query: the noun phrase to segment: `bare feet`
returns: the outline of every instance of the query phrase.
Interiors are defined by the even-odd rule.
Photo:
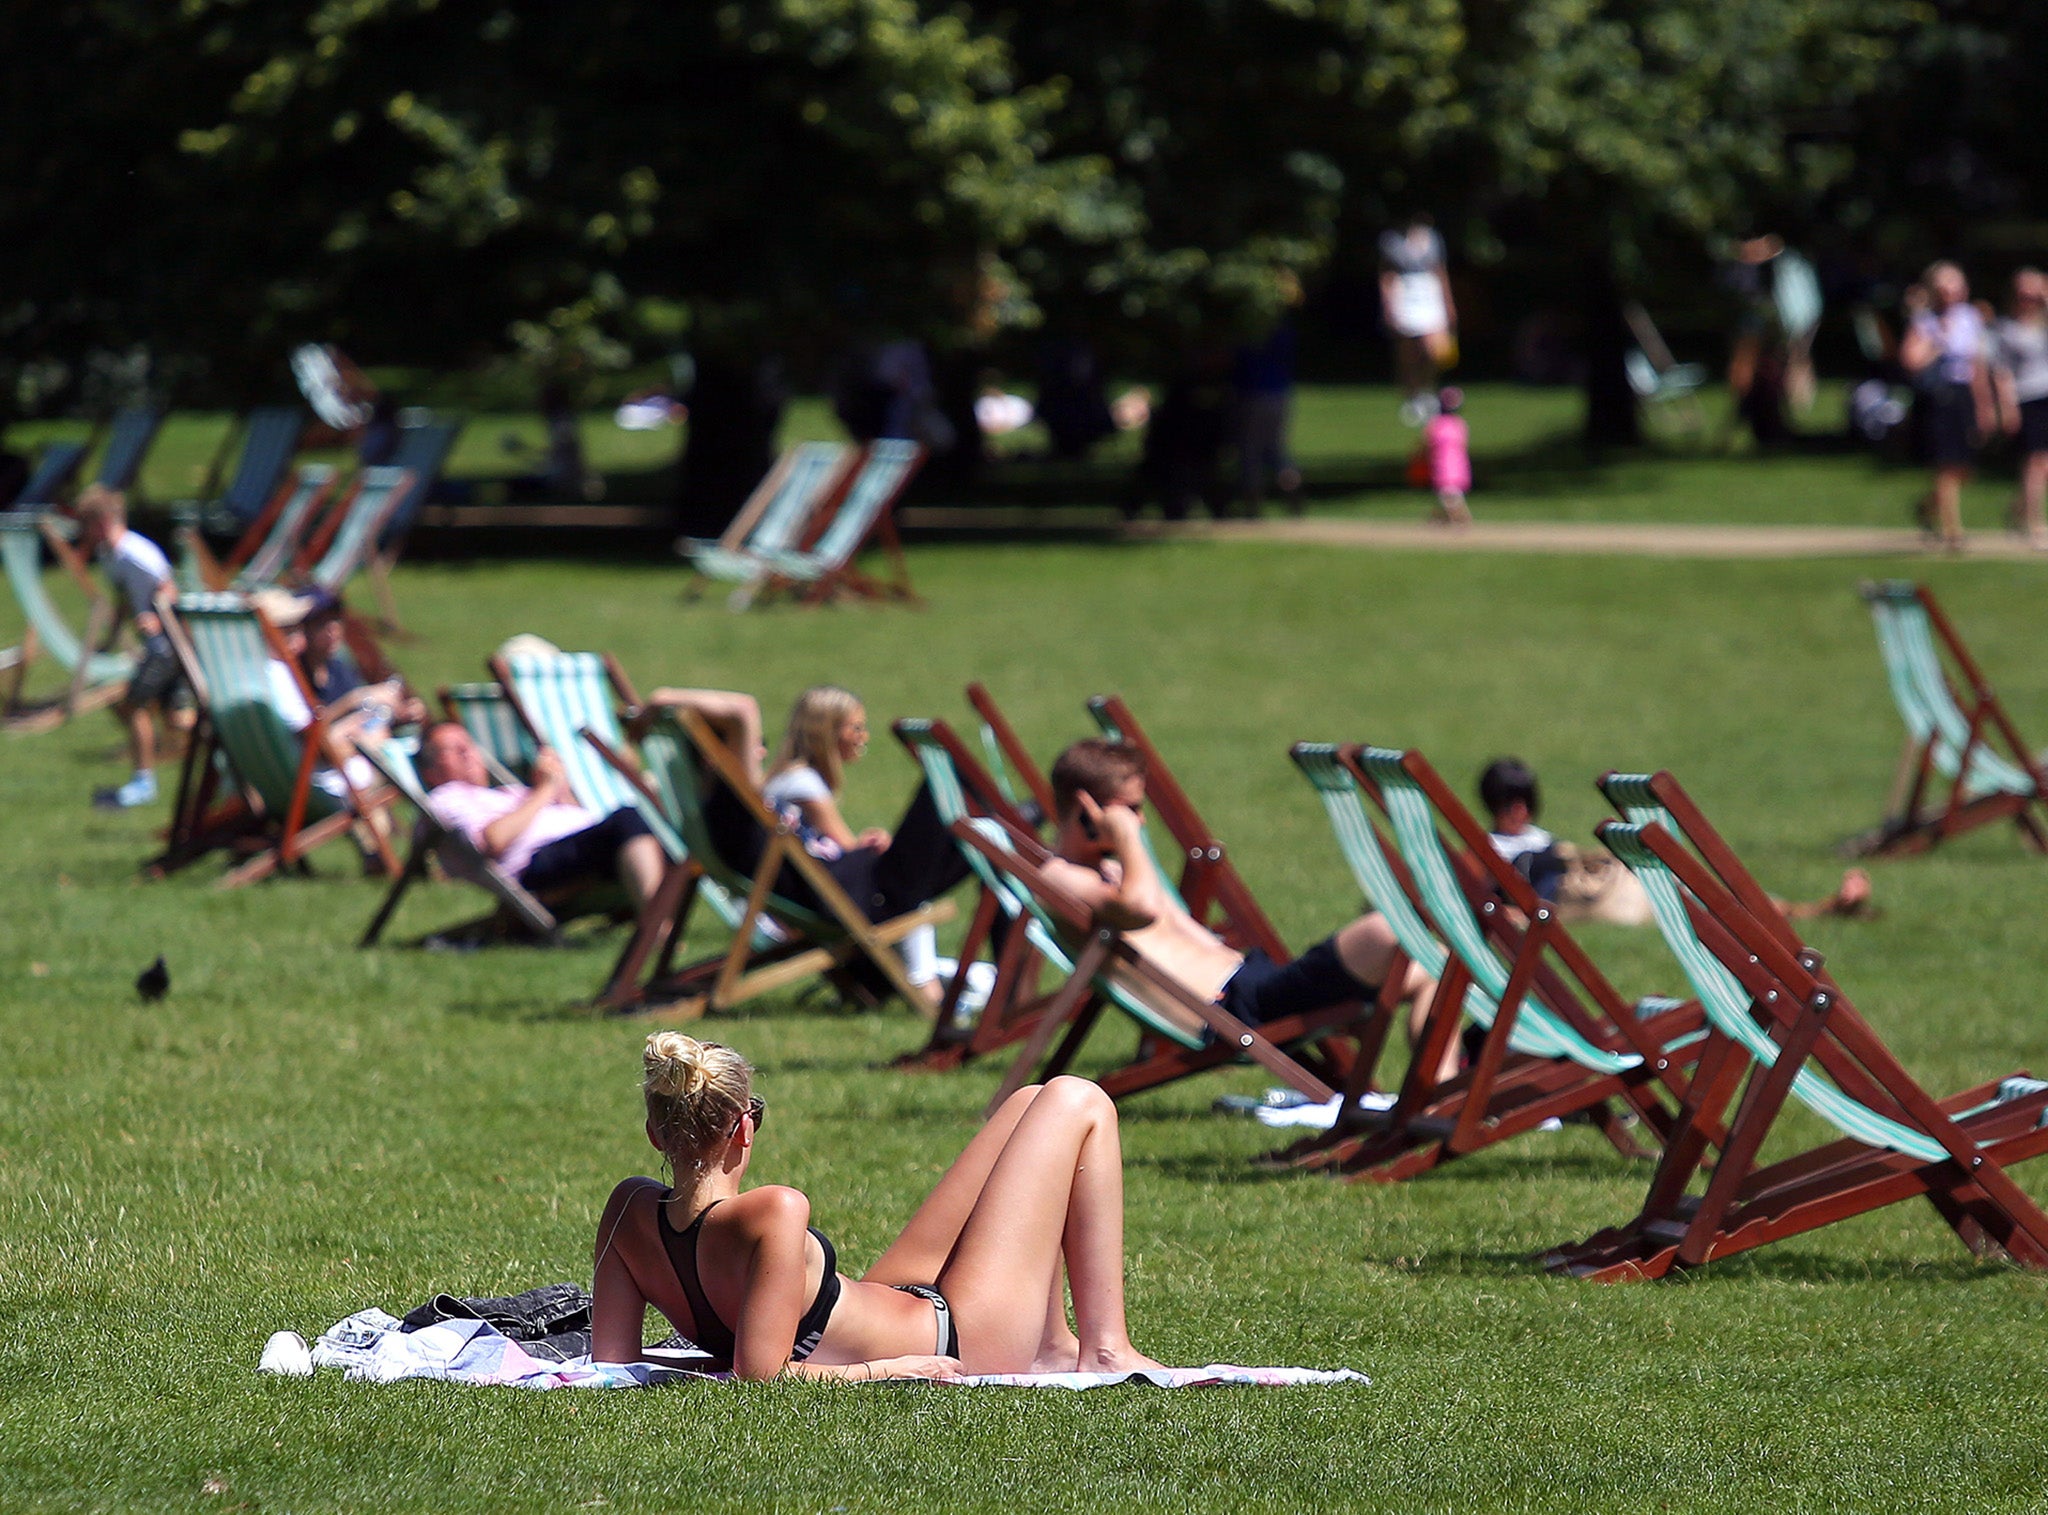
[[[1101,1347],[1084,1354],[1079,1366],[1081,1371],[1094,1372],[1128,1372],[1164,1368],[1166,1365],[1148,1357],[1127,1344],[1120,1348]]]
[[[1079,1369],[1080,1346],[1077,1338],[1070,1336],[1063,1342],[1041,1343],[1027,1371],[1035,1373],[1064,1372],[1073,1372]]]

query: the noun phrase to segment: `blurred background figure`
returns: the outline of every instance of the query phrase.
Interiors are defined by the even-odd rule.
[[[1037,413],[1050,436],[1052,457],[1071,460],[1085,456],[1100,440],[1119,429],[1108,400],[1105,381],[1092,347],[1082,339],[1064,336],[1049,338],[1039,346]]]
[[[1900,346],[1900,363],[1915,385],[1923,451],[1933,470],[1932,486],[1917,508],[1921,522],[1938,547],[1959,552],[1965,543],[1960,511],[1962,486],[1971,471],[1979,442],[1994,424],[1993,397],[1987,357],[1988,336],[1982,316],[1970,302],[1967,280],[1955,262],[1941,261],[1929,266],[1921,284],[1907,291],[1909,323]]]
[[[1463,390],[1451,385],[1438,392],[1436,414],[1424,425],[1423,438],[1431,484],[1437,499],[1437,520],[1459,528],[1470,524],[1472,518],[1465,498],[1471,487],[1468,425],[1462,416]]]
[[[2016,439],[2019,475],[2017,489],[2008,511],[2008,527],[2037,550],[2048,550],[2048,436],[2048,276],[2033,268],[2022,268],[2012,278],[2010,314],[1997,327],[1995,375],[2003,426]]]
[[[1283,300],[1289,311],[1283,313],[1263,340],[1239,346],[1233,357],[1234,430],[1239,459],[1239,491],[1247,516],[1260,516],[1269,479],[1295,515],[1303,513],[1302,477],[1291,456],[1288,443],[1297,358],[1297,337],[1291,312],[1302,300],[1301,286],[1291,273],[1282,273]]]
[[[1420,426],[1432,411],[1437,375],[1456,359],[1456,311],[1447,275],[1445,247],[1428,213],[1416,212],[1401,230],[1389,230],[1380,237],[1382,313],[1393,338],[1397,379],[1404,392],[1402,416],[1407,425]]]

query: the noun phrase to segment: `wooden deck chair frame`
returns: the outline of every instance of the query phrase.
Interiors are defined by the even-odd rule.
[[[806,534],[812,540],[800,551],[768,554],[761,559],[767,571],[756,598],[788,591],[802,606],[820,606],[846,593],[867,600],[923,604],[912,588],[894,517],[895,506],[915,478],[928,455],[921,445],[907,444],[914,450],[901,461],[902,471],[843,552],[835,552],[831,561],[822,560],[818,548],[830,539],[841,514],[851,508],[863,479],[890,438],[864,446],[842,487],[816,513]],[[889,565],[889,575],[879,578],[863,572],[854,565],[863,552],[878,542]]]
[[[1623,1155],[1641,1156],[1624,1109],[1659,1141],[1673,1128],[1699,1042],[1700,1009],[1691,1001],[1652,1001],[1649,1015],[1623,998],[1522,875],[1491,846],[1485,831],[1422,754],[1352,745],[1339,749],[1338,759],[1402,841],[1402,826],[1374,769],[1406,775],[1426,804],[1439,859],[1418,856],[1416,845],[1399,844],[1406,879],[1417,888],[1428,923],[1451,951],[1393,1108],[1373,1120],[1378,1132],[1330,1144],[1338,1168],[1350,1176],[1401,1181],[1534,1129],[1546,1120],[1584,1114]],[[1448,1080],[1436,1074],[1448,1050],[1456,1046],[1475,983],[1494,1005],[1473,1065]],[[1481,950],[1498,954],[1484,976],[1505,981],[1497,992],[1470,959]],[[1470,911],[1467,923],[1445,920],[1453,908]]]
[[[0,720],[10,732],[27,733],[51,730],[80,714],[115,704],[125,695],[133,660],[111,651],[124,626],[113,602],[93,578],[81,554],[64,537],[50,512],[10,513],[0,517],[6,535],[7,575],[24,617],[24,639],[13,649],[0,649],[0,680],[5,682],[4,703],[0,703]],[[45,547],[86,597],[88,612],[83,634],[74,634],[42,590],[40,556]],[[60,664],[69,659],[65,691],[55,698],[31,703],[23,697],[30,668],[45,654]]]
[[[1907,731],[1884,820],[1875,828],[1843,845],[1849,855],[1904,855],[1923,852],[1971,829],[2010,818],[2033,850],[2048,851],[2048,770],[2024,743],[1986,676],[1930,590],[1924,585],[1891,581],[1860,586],[1871,607],[1894,696]],[[1932,640],[1923,640],[1910,618],[1923,615]]]
[[[1002,942],[991,954],[996,982],[971,1028],[961,1024],[960,1005],[971,967],[987,952],[1007,911],[986,878],[980,878],[976,904],[957,952],[957,967],[943,992],[930,1039],[923,1048],[897,1060],[895,1066],[934,1069],[954,1068],[1027,1037],[1053,996],[1038,991],[1042,958],[1021,920],[1003,933]],[[892,731],[918,764],[946,823],[970,816],[996,817],[1022,833],[1034,828],[958,734],[943,720],[905,719],[892,723]],[[928,743],[944,757],[965,815],[950,814],[921,749]],[[966,848],[971,863],[982,854]]]
[[[1000,843],[970,819],[952,822],[953,833],[1029,896],[1038,911],[1072,945],[1072,969],[1034,1024],[988,1107],[989,1114],[1020,1087],[1065,1073],[1103,1011],[1123,993],[1141,1000],[1161,1016],[1197,1030],[1200,1038],[1192,1045],[1155,1037],[1134,1059],[1096,1080],[1114,1100],[1247,1058],[1314,1102],[1329,1101],[1336,1091],[1293,1052],[1327,1036],[1355,1031],[1364,1008],[1352,1000],[1253,1027],[1163,973],[1133,949],[1120,933],[1091,919],[1091,913],[1043,871],[1052,854],[1030,833],[993,818],[983,823],[1001,835]],[[1105,981],[1113,969],[1119,978],[1112,987]]]
[[[400,618],[389,581],[424,505],[438,483],[466,422],[459,418],[451,421],[434,420],[401,428],[398,444],[388,462],[414,474],[411,484],[380,527],[370,545],[365,564],[378,605],[378,628],[405,641],[412,638]]]
[[[377,540],[385,525],[401,510],[418,483],[412,470],[379,466],[360,470],[346,491],[308,535],[292,564],[292,578],[338,596],[358,571],[375,571]]]
[[[219,591],[235,588],[247,591],[280,581],[301,550],[305,535],[313,529],[332,504],[339,477],[336,467],[326,464],[307,464],[294,471],[224,557],[216,557],[196,522],[183,522],[177,528],[180,550],[195,565],[197,582],[190,587]]]
[[[1635,1220],[1544,1256],[1551,1269],[1602,1282],[1659,1277],[1922,1195],[1972,1252],[2048,1269],[2048,1215],[2014,1183],[2006,1168],[2048,1150],[2048,1083],[2017,1073],[1936,1101],[1909,1075],[1712,829],[1680,839],[1663,821],[1687,830],[1699,814],[1667,772],[1651,777],[1611,775],[1604,783],[1624,812],[1647,813],[1646,796],[1661,803],[1665,820],[1607,821],[1598,828],[1603,841],[1642,875],[1666,938],[1709,1007],[1713,1023],[1681,1116]],[[1846,1135],[1765,1166],[1756,1161],[1789,1097],[1808,1104],[1842,1130],[1853,1119],[1872,1139]],[[1726,1120],[1719,1161],[1700,1189],[1708,1123]]]
[[[1049,780],[1009,722],[985,684],[975,680],[966,686],[966,698],[981,722],[983,746],[989,757],[991,775],[1014,805],[1022,800],[1008,780],[1011,776],[1025,788],[1027,798],[1036,803],[1046,817],[1052,817],[1056,808]]]
[[[222,795],[222,757],[231,772],[236,762],[217,725],[204,666],[178,609],[164,596],[158,611],[198,705],[198,720],[185,751],[165,850],[144,865],[146,876],[161,878],[212,851],[260,836],[267,845],[219,879],[217,887],[230,888],[257,881],[283,868],[301,866],[310,853],[395,802],[397,792],[382,784],[364,792],[350,780],[314,695],[275,627],[255,607],[246,607],[271,658],[288,666],[314,721],[297,736],[300,750],[289,798],[280,810],[271,810],[239,775]],[[341,774],[345,792],[331,814],[308,821],[314,775],[323,765]],[[386,877],[396,877],[403,871],[383,831],[371,824],[367,829]]]
[[[766,845],[751,880],[726,869],[705,846],[672,858],[657,894],[644,911],[596,1003],[613,1012],[655,1013],[666,1019],[695,1019],[866,957],[906,1005],[921,1009],[925,1000],[910,983],[894,945],[918,927],[951,919],[955,909],[950,899],[932,902],[883,922],[872,921],[803,845],[793,828],[769,811],[735,755],[695,711],[661,711],[656,718],[674,720],[704,774],[728,789],[763,833]],[[725,950],[679,968],[673,962],[685,938],[689,915],[703,884],[722,873],[735,895],[744,890],[745,906]],[[660,799],[629,757],[587,730],[583,738],[654,806]],[[774,887],[786,870],[803,880],[823,909],[813,910],[781,900]],[[778,923],[784,940],[764,945],[755,929],[765,919]],[[684,836],[702,832],[688,817],[676,816],[672,822]],[[839,940],[824,940],[826,931],[841,933]]]

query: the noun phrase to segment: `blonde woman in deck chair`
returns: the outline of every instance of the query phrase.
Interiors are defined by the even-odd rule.
[[[741,1379],[952,1378],[964,1373],[1117,1372],[1160,1366],[1130,1342],[1124,1308],[1123,1187],[1117,1112],[1108,1097],[1092,1083],[1067,1077],[1017,1091],[967,1145],[892,1246],[858,1279],[839,1274],[835,1249],[810,1223],[812,1201],[791,1186],[742,1187],[767,1114],[745,1059],[729,1048],[665,1031],[648,1038],[643,1058],[647,1138],[673,1169],[673,1185],[635,1176],[616,1186],[598,1227],[594,1263],[593,1358],[611,1363],[639,1360],[648,1305]],[[1071,1280],[1074,1324],[1068,1324],[1066,1282]]]

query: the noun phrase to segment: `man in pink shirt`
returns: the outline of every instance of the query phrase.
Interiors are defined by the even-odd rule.
[[[478,849],[529,891],[539,892],[617,877],[638,907],[644,907],[661,882],[666,858],[639,812],[626,807],[601,817],[575,803],[561,761],[551,749],[542,748],[534,761],[531,785],[492,786],[481,751],[461,724],[446,722],[433,726],[422,742],[417,767],[437,819],[468,837]]]

